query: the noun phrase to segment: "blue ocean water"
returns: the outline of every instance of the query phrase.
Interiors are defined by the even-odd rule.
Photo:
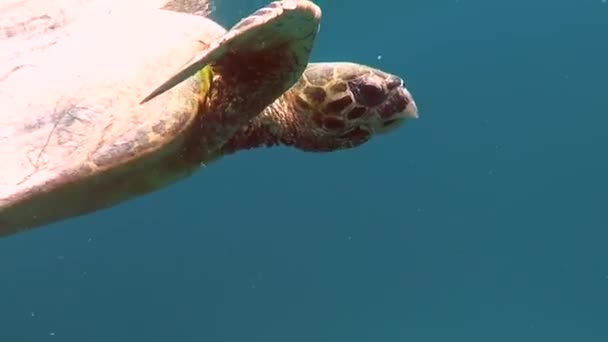
[[[59,341],[128,341],[301,342],[456,341],[511,342],[608,341],[608,108],[608,2],[601,0],[479,0],[341,1],[319,0],[324,17],[313,55],[314,61],[347,60],[372,65],[404,77],[418,104],[421,118],[358,149],[329,154],[309,154],[286,148],[265,149],[234,155],[167,189],[108,210],[0,240],[0,342]],[[213,17],[226,27],[266,3],[261,0],[219,0]]]

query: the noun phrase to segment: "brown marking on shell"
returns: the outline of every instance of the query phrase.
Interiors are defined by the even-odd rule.
[[[20,12],[18,10],[16,14],[10,12],[6,13],[7,9],[1,8],[0,9],[1,16],[3,20],[0,23],[0,39],[6,39],[15,37],[19,37],[25,40],[29,38],[33,38],[40,35],[52,33],[60,29],[65,25],[67,20],[65,11],[56,8],[52,5],[42,6],[39,10],[30,4],[22,4],[23,7],[30,5],[27,11]],[[9,2],[8,10],[12,9]],[[19,9],[18,4],[15,9]]]

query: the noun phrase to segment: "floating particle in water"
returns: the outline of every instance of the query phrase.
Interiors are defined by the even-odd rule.
[[[381,60],[383,56],[380,54],[378,55],[377,56],[377,60],[380,61]]]

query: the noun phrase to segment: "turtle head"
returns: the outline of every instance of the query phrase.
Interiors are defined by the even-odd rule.
[[[368,141],[372,136],[392,131],[409,119],[418,118],[417,108],[412,96],[406,88],[401,78],[367,66],[351,63],[316,63],[309,65],[299,82],[290,89],[291,102],[293,117],[291,118],[297,132],[293,141],[289,141],[292,145],[301,149],[313,151],[328,151],[356,147]]]
[[[247,126],[242,128],[225,147],[224,153],[261,146],[285,145],[292,146],[305,151],[325,152],[357,147],[368,141],[374,136],[393,131],[407,120],[417,118],[418,112],[413,97],[405,87],[401,78],[367,66],[353,63],[336,62],[336,63],[310,63],[299,81]]]

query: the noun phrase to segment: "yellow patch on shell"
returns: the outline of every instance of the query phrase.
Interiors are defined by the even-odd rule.
[[[204,67],[204,68],[197,72],[196,77],[199,82],[199,90],[200,102],[203,104],[208,97],[210,92],[211,84],[213,77],[213,72],[212,67],[208,65]]]

